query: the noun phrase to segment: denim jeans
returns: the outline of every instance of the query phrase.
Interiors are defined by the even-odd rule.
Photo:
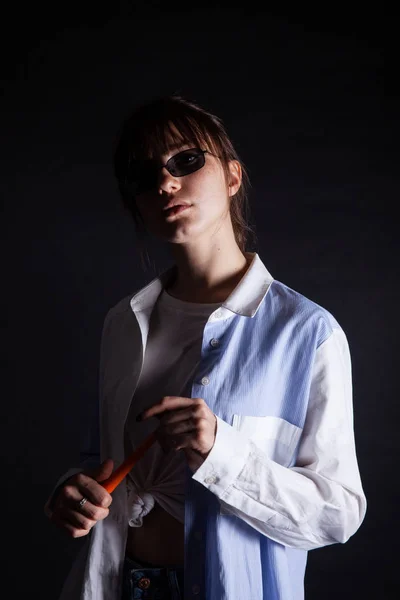
[[[172,567],[162,567],[125,557],[123,581],[123,587],[122,600],[183,600],[184,588],[184,581],[183,577],[184,571],[183,567],[178,566]]]

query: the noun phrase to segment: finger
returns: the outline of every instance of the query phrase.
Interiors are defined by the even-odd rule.
[[[112,497],[105,489],[102,485],[95,480],[82,473],[81,473],[76,476],[76,487],[80,495],[78,499],[81,500],[84,496],[93,504],[100,507],[108,508],[112,501]],[[71,497],[76,498],[76,492],[71,491]]]
[[[189,407],[180,408],[170,411],[166,411],[160,415],[158,417],[162,426],[169,424],[187,420],[192,422],[193,426],[198,426],[202,421],[213,420],[214,416],[209,408],[201,398],[195,398]]]
[[[85,528],[85,521],[96,522],[105,518],[109,513],[109,509],[98,506],[94,504],[84,496],[77,497],[78,490],[75,490],[73,494],[65,497],[65,501],[59,506],[58,512],[60,516],[71,520],[71,515],[73,515],[72,522],[81,525]]]
[[[169,446],[172,450],[178,451],[188,447],[192,447],[195,437],[191,431],[181,434],[177,434],[170,436],[167,442]]]
[[[80,510],[84,509],[79,507],[78,503],[75,503],[75,505],[70,505],[68,502],[63,504],[59,505],[52,515],[52,520],[59,525],[68,524],[76,528],[81,529],[86,529],[88,530],[94,525],[96,521],[90,518]]]
[[[80,537],[87,534],[96,523],[96,521],[90,520],[76,512],[69,509],[68,510],[64,509],[52,515],[51,519],[55,524],[64,529],[73,537]]]
[[[69,536],[75,539],[78,538],[82,537],[88,534],[90,530],[88,530],[78,529],[69,523],[65,522],[57,523],[53,518],[53,522],[65,533]]]
[[[78,488],[74,486],[65,486],[63,497],[59,503],[59,513],[64,514],[71,511],[79,513],[92,520],[96,521],[105,518],[109,513],[109,509],[98,505],[91,502],[87,495]],[[86,501],[81,505],[80,503],[85,497]]]
[[[192,398],[188,398],[175,396],[164,396],[161,402],[149,408],[142,412],[139,416],[141,421],[160,414],[166,411],[174,410],[178,408],[182,408],[187,407],[192,405],[194,401]]]
[[[169,424],[178,423],[184,421],[192,421],[195,414],[195,410],[193,406],[189,407],[190,408],[177,409],[173,411],[167,411],[159,416],[160,424],[161,426],[165,426]]]
[[[198,428],[200,420],[196,418],[192,413],[186,419],[170,421],[168,421],[161,423],[158,429],[162,434],[171,436],[193,431],[194,431]]]
[[[96,522],[103,519],[107,517],[109,513],[109,509],[98,506],[94,504],[88,500],[82,505],[78,502],[73,505],[69,507],[69,510],[78,516],[79,523],[83,523],[81,516],[85,519]]]
[[[187,445],[189,440],[195,439],[197,435],[197,430],[187,421],[175,425],[167,431],[161,427],[155,432],[158,440],[164,452],[168,452],[172,449],[177,451]]]

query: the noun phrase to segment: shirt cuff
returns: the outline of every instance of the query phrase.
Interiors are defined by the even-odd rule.
[[[237,430],[216,415],[217,423],[217,431],[214,445],[206,459],[193,475],[192,478],[200,483],[218,497],[221,498],[227,490],[237,478],[244,467],[251,450],[250,439],[241,432]]]

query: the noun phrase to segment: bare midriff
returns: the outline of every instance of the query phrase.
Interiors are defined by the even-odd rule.
[[[126,548],[126,555],[133,559],[141,560],[161,566],[184,566],[184,525],[167,512],[156,501],[153,509],[143,519],[143,525],[140,527],[128,527],[128,536]]]

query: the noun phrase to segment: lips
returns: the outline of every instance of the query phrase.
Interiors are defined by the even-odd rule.
[[[184,207],[190,206],[190,204],[181,202],[171,202],[166,206],[165,206],[163,210],[165,211],[175,207],[182,206],[186,206]]]
[[[176,204],[178,205],[171,206],[168,210],[164,211],[166,212],[166,217],[167,219],[171,217],[172,216],[178,215],[182,212],[186,211],[187,209],[191,207],[191,205],[185,204],[186,205],[182,205]]]

